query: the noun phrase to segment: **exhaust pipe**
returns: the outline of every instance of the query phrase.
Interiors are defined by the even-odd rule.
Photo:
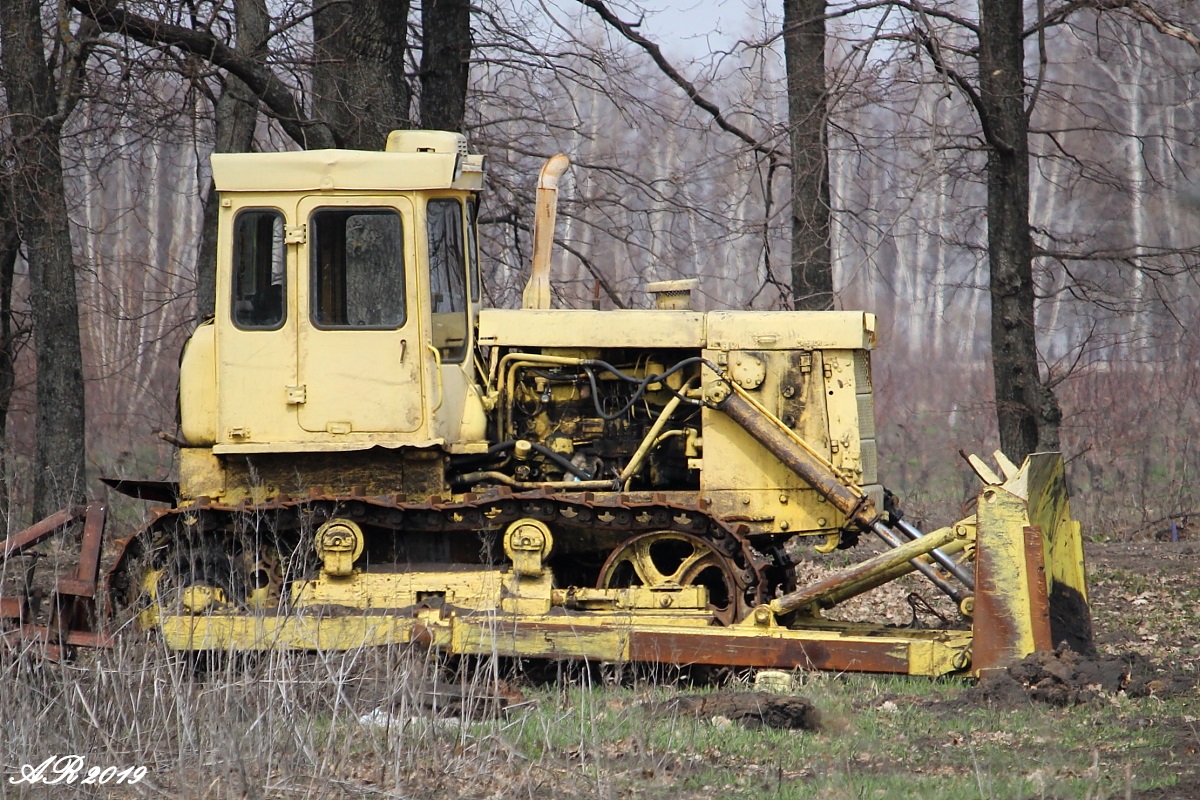
[[[557,207],[557,193],[559,180],[570,164],[568,157],[562,154],[557,154],[546,161],[539,174],[533,230],[533,249],[531,274],[522,296],[522,309],[549,309],[551,305],[549,274]]]

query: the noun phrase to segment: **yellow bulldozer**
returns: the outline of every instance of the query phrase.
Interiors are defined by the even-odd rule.
[[[47,646],[103,645],[111,638],[112,618],[95,619],[96,598],[177,650],[343,649],[410,642],[454,653],[532,658],[973,675],[1061,641],[1087,649],[1091,635],[1079,524],[1070,518],[1061,457],[1037,453],[1018,467],[997,453],[998,471],[971,457],[983,485],[972,515],[926,534],[908,523],[879,483],[871,370],[876,321],[868,312],[692,311],[693,280],[650,284],[656,309],[611,311],[552,309],[549,270],[558,183],[568,159],[552,157],[539,175],[532,270],[521,309],[482,308],[476,218],[485,165],[458,133],[397,130],[380,153],[337,150],[212,156],[220,213],[215,317],[194,331],[181,358],[178,482],[111,481],[119,491],[160,502],[148,524],[104,551],[104,507],[66,510],[5,541],[6,561],[62,530],[79,530],[82,554],[77,572],[61,578],[42,612],[22,593],[4,598],[5,641],[39,639]],[[960,623],[931,630],[835,620],[824,611],[914,571],[954,601]],[[881,543],[864,559],[802,584],[796,567],[857,546],[862,538]]]

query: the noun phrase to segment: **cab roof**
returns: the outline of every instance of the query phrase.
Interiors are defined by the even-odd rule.
[[[436,131],[394,131],[388,138],[387,149],[383,152],[333,149],[266,153],[214,153],[211,158],[214,180],[219,192],[305,191],[348,190],[386,192],[437,189],[482,190],[484,156],[467,154],[465,139],[461,134]]]

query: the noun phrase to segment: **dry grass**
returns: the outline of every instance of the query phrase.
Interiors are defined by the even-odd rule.
[[[500,684],[493,669],[472,669],[467,685],[457,684],[424,653],[396,648],[319,654],[274,652],[249,656],[220,657],[196,662],[130,636],[114,650],[92,653],[74,663],[52,664],[30,656],[8,659],[0,676],[7,698],[0,712],[0,751],[6,776],[20,775],[20,765],[37,765],[52,755],[82,754],[88,766],[146,766],[148,775],[134,786],[59,786],[54,796],[293,797],[355,797],[373,793],[405,796],[418,789],[449,797],[464,794],[457,789],[496,774],[515,773],[512,749],[498,735],[506,721],[493,713]],[[0,793],[37,794],[39,790],[9,784]],[[483,723],[463,722],[463,696],[467,712],[486,715]]]
[[[492,660],[447,662],[420,650],[398,647],[322,653],[265,653],[194,661],[165,650],[155,641],[130,632],[112,651],[82,653],[74,663],[49,663],[31,654],[0,657],[0,799],[12,797],[295,798],[341,797],[484,798],[700,798],[729,797],[995,799],[1063,798],[1200,797],[1200,692],[1169,700],[1114,695],[1088,707],[998,709],[947,705],[963,691],[963,681],[853,675],[803,674],[795,691],[813,702],[825,720],[818,733],[745,729],[724,720],[660,715],[658,701],[689,688],[672,673],[636,674],[621,687],[603,684],[602,670],[550,665],[539,683],[512,673],[517,665]],[[1150,545],[1137,549],[1089,550],[1095,576],[1093,598],[1101,646],[1107,652],[1140,652],[1197,680],[1193,632],[1200,627],[1200,556],[1186,546]],[[146,766],[146,778],[133,785],[13,785],[22,768],[70,753],[82,756],[86,768]]]

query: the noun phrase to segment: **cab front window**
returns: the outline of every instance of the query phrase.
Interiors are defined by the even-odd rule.
[[[393,209],[365,208],[328,208],[317,210],[311,217],[311,243],[313,284],[311,316],[317,327],[327,329],[394,329],[402,327],[406,320],[405,273],[402,224],[400,215]]]

